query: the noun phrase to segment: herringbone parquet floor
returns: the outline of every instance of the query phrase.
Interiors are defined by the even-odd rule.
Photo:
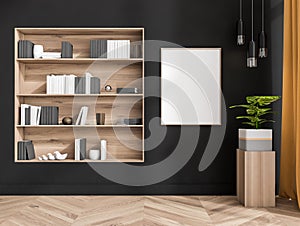
[[[113,226],[126,225],[178,225],[191,225],[195,226],[208,225],[244,225],[248,226],[255,225],[288,225],[286,226],[300,225],[300,212],[295,202],[284,199],[277,198],[277,208],[244,208],[236,201],[236,197],[230,196],[0,196],[0,225],[26,225],[31,226],[54,225],[58,226],[69,225],[109,225]]]

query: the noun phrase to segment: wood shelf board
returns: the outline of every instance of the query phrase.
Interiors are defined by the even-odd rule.
[[[116,159],[98,160],[92,160],[88,159],[84,160],[75,160],[71,159],[61,160],[42,160],[35,159],[31,160],[18,160],[15,162],[20,163],[142,163],[145,161],[141,159],[119,159],[121,160]]]
[[[143,125],[36,125],[38,126],[32,125],[17,125],[17,128],[143,128]]]
[[[20,63],[35,64],[79,64],[77,63],[85,64],[98,63],[103,62],[108,63],[125,62],[136,63],[141,62],[144,60],[141,58],[119,59],[96,58],[69,58],[49,59],[44,59],[24,58],[17,58],[19,59],[15,59]]]
[[[48,97],[143,97],[143,94],[122,94],[112,93],[110,94],[17,94],[17,97],[43,97],[41,98]]]
[[[128,27],[114,28],[108,27],[110,28],[15,28],[15,31],[19,32],[25,35],[35,35],[39,34],[44,35],[52,35],[56,34],[67,35],[82,35],[97,34],[112,33],[113,36],[116,32],[121,33],[133,33],[140,32],[144,31],[144,28],[140,27]]]

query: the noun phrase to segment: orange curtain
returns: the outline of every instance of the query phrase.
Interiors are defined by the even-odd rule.
[[[280,181],[280,196],[286,197],[298,200],[298,204],[300,207],[300,0],[284,0],[284,39],[283,62],[283,83],[282,106],[282,129],[281,152]]]

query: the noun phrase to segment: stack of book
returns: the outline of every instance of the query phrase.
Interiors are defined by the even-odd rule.
[[[81,108],[77,118],[75,125],[85,125],[86,123],[88,112],[88,107],[86,106],[85,106],[81,107]]]
[[[84,160],[86,157],[86,138],[77,138],[79,139],[75,139],[75,160]]]
[[[34,106],[26,104],[21,104],[21,120],[20,125],[57,125],[58,123],[59,112],[59,108],[55,106]]]
[[[116,58],[125,59],[129,59],[130,57],[130,40],[107,40],[107,58],[113,59]]]
[[[25,40],[19,40],[18,43],[18,58],[33,58],[33,49],[34,45],[31,41]]]
[[[90,57],[93,58],[107,58],[107,40],[91,40],[90,43]]]
[[[35,158],[35,152],[33,144],[31,140],[25,140],[23,141],[18,141],[17,158],[19,160],[30,160]]]
[[[47,75],[47,88],[46,93],[49,94],[75,94],[75,79],[77,76],[70,74],[72,75],[55,75],[51,74],[53,75]]]
[[[70,42],[64,41],[62,42],[61,53],[61,58],[73,58],[73,46]]]
[[[134,42],[130,44],[130,57],[133,58],[142,58],[142,44],[140,42],[136,43]]]
[[[49,94],[100,94],[100,79],[97,77],[93,77],[90,73],[86,73],[84,77],[78,77],[74,75],[47,75],[47,88],[46,93]]]
[[[86,73],[84,77],[77,77],[75,80],[75,93],[78,94],[100,94],[100,78],[92,76],[90,73]]]

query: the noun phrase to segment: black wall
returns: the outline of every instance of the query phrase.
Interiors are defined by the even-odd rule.
[[[18,27],[132,27],[136,26],[145,28],[145,40],[161,40],[175,43],[187,47],[219,47],[223,48],[222,82],[223,92],[227,106],[243,102],[246,95],[281,95],[282,45],[282,20],[283,0],[266,0],[266,25],[270,50],[268,59],[259,60],[259,67],[255,69],[246,69],[246,47],[236,47],[235,24],[238,16],[239,0],[225,0],[154,0],[150,1],[142,0],[66,0],[62,1],[54,0],[49,1],[33,0],[19,1],[18,0],[1,1],[0,14],[0,66],[1,70],[0,79],[1,132],[0,179],[0,194],[235,194],[236,178],[235,162],[236,158],[235,149],[237,145],[237,129],[242,125],[233,118],[243,111],[228,111],[226,135],[221,150],[212,165],[205,171],[200,173],[197,168],[201,158],[210,132],[210,127],[201,127],[200,138],[195,153],[187,164],[174,176],[160,183],[151,186],[133,187],[125,186],[111,182],[99,175],[86,164],[17,164],[13,162],[14,134],[14,37],[13,28]],[[180,127],[168,127],[167,135],[164,141],[157,148],[146,153],[145,158],[145,165],[163,160],[170,154],[172,146],[176,145],[176,139],[180,134]],[[158,117],[160,110],[160,100],[156,98],[146,98],[146,124],[154,117]],[[274,105],[279,114],[274,117],[277,123],[274,127],[274,144],[278,154],[280,145],[280,102]],[[146,63],[146,76],[154,75],[159,77],[160,71],[159,63]],[[245,1],[244,13],[248,40],[250,28],[250,1]],[[256,17],[255,22],[255,36],[257,37],[260,26],[260,1],[255,0]],[[150,131],[146,127],[146,136],[150,136]],[[141,175],[141,177],[151,177],[151,175]],[[146,85],[146,91],[152,88]],[[116,174],[121,173],[116,170]]]

